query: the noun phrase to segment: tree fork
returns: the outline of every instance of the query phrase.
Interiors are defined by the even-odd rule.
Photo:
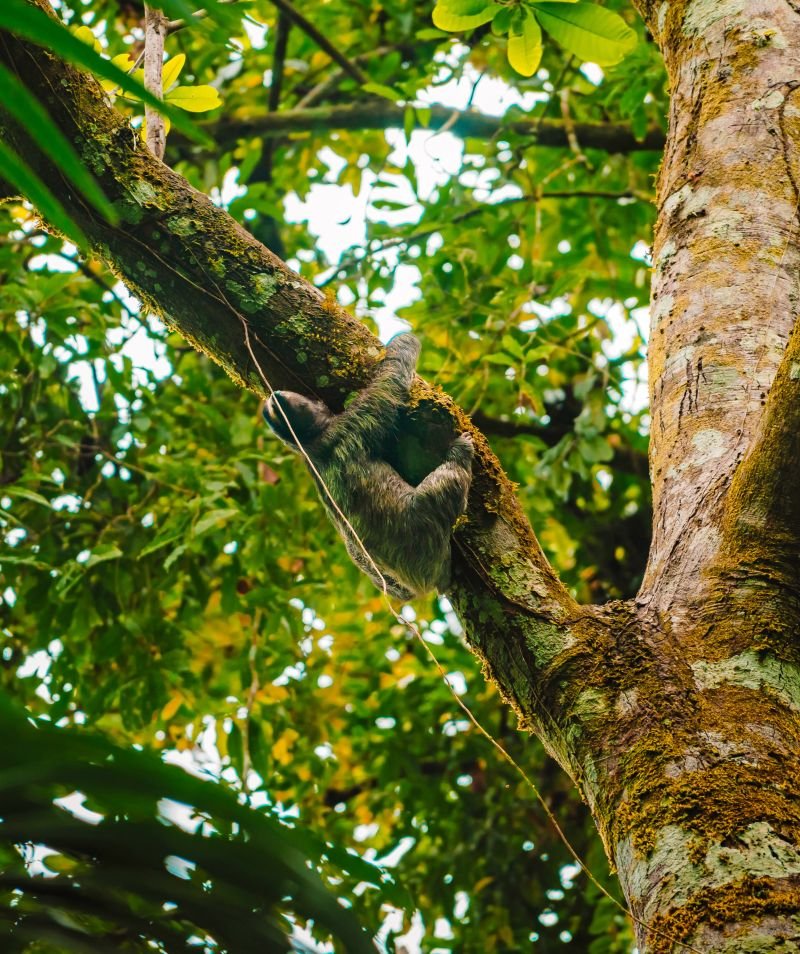
[[[771,572],[774,551],[763,509],[783,532],[778,545],[789,548],[798,529],[782,525],[796,505],[779,501],[784,468],[796,463],[787,414],[797,389],[793,351],[781,357],[796,312],[786,287],[772,305],[763,280],[765,246],[773,275],[795,264],[794,213],[787,185],[794,167],[787,135],[795,114],[769,97],[758,114],[777,129],[726,164],[724,149],[738,146],[713,123],[750,121],[749,105],[773,93],[765,74],[784,76],[800,46],[793,10],[772,0],[762,0],[783,43],[749,41],[746,58],[737,45],[755,29],[738,4],[696,1],[666,6],[664,20],[643,3],[671,71],[676,107],[661,184],[655,284],[652,376],[654,439],[651,459],[660,518],[648,577],[637,601],[582,608],[575,604],[549,567],[498,463],[478,433],[479,456],[467,524],[455,537],[455,578],[450,595],[465,625],[468,640],[526,727],[536,730],[588,800],[637,922],[640,951],[682,950],[670,937],[703,951],[791,951],[800,937],[800,679],[796,577]],[[362,325],[285,266],[213,204],[143,149],[128,124],[108,107],[96,82],[37,48],[0,33],[0,54],[44,103],[100,179],[122,218],[118,228],[101,221],[65,186],[63,200],[89,238],[94,252],[176,331],[219,363],[239,383],[262,395],[266,391],[246,348],[244,328],[272,385],[316,394],[334,407],[369,378],[381,347]],[[740,341],[739,388],[725,386],[733,372],[705,381],[733,359],[734,348],[696,350],[731,333],[730,298],[712,278],[721,267],[751,269],[737,288],[744,335],[764,332],[775,309],[779,326],[762,350]],[[443,438],[470,425],[442,393],[418,381],[413,396]],[[760,225],[770,187],[779,191],[773,217],[783,244],[755,242],[732,211]],[[23,131],[0,119],[1,133],[52,183],[60,180]],[[754,502],[737,489],[748,468],[766,468],[771,487]],[[747,161],[756,195],[744,209],[730,205]],[[737,99],[724,65],[748,91]],[[759,395],[775,380],[765,415]],[[683,348],[705,364],[681,363]],[[744,525],[758,547],[745,546]],[[720,431],[722,444],[712,442],[708,430]]]

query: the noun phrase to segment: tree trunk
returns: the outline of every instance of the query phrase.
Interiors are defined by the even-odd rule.
[[[638,6],[665,55],[672,86],[672,115],[660,183],[650,347],[654,537],[646,577],[637,600],[600,607],[577,607],[546,561],[506,478],[481,435],[467,525],[456,534],[452,600],[465,626],[466,637],[524,726],[536,731],[588,800],[636,921],[640,951],[796,951],[800,942],[800,587],[797,570],[800,494],[800,335],[796,330],[799,173],[795,144],[800,106],[796,65],[800,56],[800,4],[785,0],[690,0],[658,4],[640,0]],[[290,270],[201,194],[143,148],[91,78],[11,36],[1,34],[0,56],[42,100],[100,179],[122,217],[119,227],[100,221],[65,184],[61,198],[101,257],[143,302],[244,386],[264,395],[266,389],[249,348],[273,385],[315,394],[334,407],[368,379],[381,346],[357,321]],[[454,431],[471,425],[442,393],[418,381],[416,417],[433,423],[433,444],[444,445]],[[0,132],[49,183],[64,181],[25,134],[0,114]],[[415,470],[404,456],[397,466]]]

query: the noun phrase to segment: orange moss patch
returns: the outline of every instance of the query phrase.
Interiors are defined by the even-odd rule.
[[[651,923],[648,950],[652,954],[672,954],[676,948],[676,941],[691,942],[703,926],[722,931],[729,927],[751,924],[772,917],[800,916],[800,879],[794,877],[779,881],[774,879],[748,877],[719,887],[702,889],[687,903],[653,919]],[[792,937],[782,937],[778,929],[773,933],[777,944],[769,949],[776,952],[794,950]],[[782,939],[787,946],[777,946]],[[736,938],[734,933],[728,939]],[[750,950],[743,946],[742,951]]]

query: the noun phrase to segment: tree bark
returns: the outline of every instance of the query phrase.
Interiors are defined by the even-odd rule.
[[[168,25],[168,21],[161,10],[145,4],[145,33],[144,78],[145,88],[158,99],[163,99],[162,79],[164,46]],[[166,125],[163,117],[152,107],[147,105],[145,109],[146,137],[147,146],[156,158],[163,159],[166,142]]]
[[[799,265],[796,137],[800,105],[795,75],[800,46],[800,18],[792,4],[775,0],[694,0],[658,5],[642,0],[638,6],[665,54],[673,91],[670,131],[659,187],[650,354],[652,415],[651,467],[656,518],[648,572],[636,601],[580,608],[557,580],[486,441],[473,427],[479,451],[466,525],[455,536],[453,600],[471,646],[526,728],[535,730],[587,798],[636,920],[639,951],[794,951],[800,942],[800,586],[798,574],[800,423],[800,332],[793,333],[798,294],[793,278]],[[247,340],[272,386],[316,394],[335,408],[368,380],[381,346],[360,323],[289,269],[206,198],[146,151],[123,119],[108,107],[97,83],[46,53],[0,32],[0,56],[40,98],[96,171],[121,216],[119,227],[100,220],[65,184],[62,199],[100,256],[143,302],[241,384],[262,395],[267,390],[250,355]],[[455,431],[472,428],[460,410],[440,391],[417,381],[409,429],[424,416],[434,458]],[[0,114],[0,135],[25,155],[39,175],[58,183],[59,175],[26,135]],[[410,475],[431,462],[417,447],[396,461]]]
[[[798,140],[800,109],[796,65],[800,47],[800,5],[777,0],[704,0],[667,4],[641,1],[638,6],[665,57],[671,88],[670,128],[659,182],[649,354],[652,427],[650,457],[654,504],[654,534],[647,571],[636,605],[637,617],[661,643],[664,683],[672,683],[675,705],[624,756],[629,768],[616,809],[621,817],[614,854],[633,911],[654,927],[680,935],[701,951],[791,951],[800,945],[800,647],[798,468],[800,464],[798,330]],[[651,937],[649,950],[669,950],[665,940]]]

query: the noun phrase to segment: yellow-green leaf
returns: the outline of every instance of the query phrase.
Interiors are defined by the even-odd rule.
[[[541,25],[557,42],[570,52],[583,59],[603,65],[613,65],[619,62],[636,42],[636,35],[618,14],[591,3],[578,2],[574,3],[554,2],[535,3],[535,14]]]
[[[74,29],[72,31],[77,38],[93,48],[95,52],[100,53],[102,49],[102,45],[88,26],[83,25]]]
[[[526,14],[523,20],[521,33],[509,35],[507,54],[509,62],[515,71],[524,76],[532,76],[538,68],[541,61],[543,49],[541,29],[532,15]]]
[[[139,127],[141,140],[146,143],[147,139],[147,121],[145,116],[142,120],[141,126]],[[168,135],[171,128],[171,123],[168,117],[162,116],[162,118],[164,125],[164,133],[165,137]]]
[[[499,4],[485,0],[439,0],[433,11],[432,17],[434,25],[439,29],[451,32],[457,32],[472,29],[490,21],[498,10]]]
[[[178,86],[165,96],[165,100],[172,105],[191,112],[203,112],[216,108],[222,104],[218,91],[214,87],[206,85],[198,86]]]
[[[111,62],[120,69],[129,72],[134,65],[134,61],[128,53],[122,53],[112,58]],[[107,92],[111,92],[119,87],[117,83],[111,80],[103,79],[101,83],[102,88]]]
[[[185,54],[181,53],[169,59],[164,63],[162,73],[162,89],[165,94],[177,80],[185,64],[186,58]]]

